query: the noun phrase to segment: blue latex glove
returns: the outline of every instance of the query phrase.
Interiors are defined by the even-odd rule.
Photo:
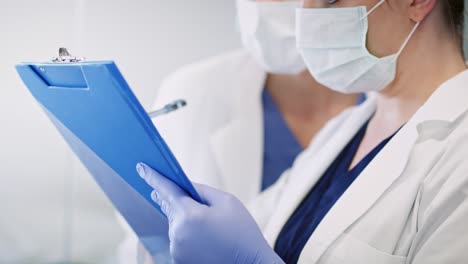
[[[139,163],[136,168],[140,175],[154,190],[151,195],[152,199],[159,205],[169,221],[169,236],[171,243],[170,248],[174,263],[181,264],[189,263],[220,264],[234,263],[239,264],[274,264],[284,263],[268,244],[264,238],[257,224],[239,200],[231,195],[204,185],[195,184],[195,187],[207,205],[201,204],[194,200],[176,184],[161,175],[145,164]]]

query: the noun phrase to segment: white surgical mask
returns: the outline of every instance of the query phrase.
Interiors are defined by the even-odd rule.
[[[238,19],[242,41],[244,46],[260,64],[264,70],[270,73],[287,74],[295,74],[307,70],[296,44],[295,28],[295,11],[300,5],[299,1],[275,2],[258,2],[250,0],[237,0]]]
[[[386,0],[382,0],[368,12],[365,6],[346,8],[303,8],[297,10],[297,45],[310,72],[318,82],[336,91],[344,93],[359,93],[373,91],[381,91],[395,79],[396,73],[397,59],[417,29],[419,24],[417,23],[396,54],[380,58],[375,57],[367,50],[366,41],[368,30],[368,16]]]

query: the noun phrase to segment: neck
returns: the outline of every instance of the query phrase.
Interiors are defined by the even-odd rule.
[[[266,88],[278,107],[289,128],[302,147],[306,147],[315,134],[324,126],[326,122],[346,108],[355,104],[357,99],[357,95],[346,95],[334,92],[316,82],[308,72],[304,72],[296,75],[282,75],[272,74],[268,75],[266,83]]]
[[[375,117],[387,123],[393,124],[393,129],[397,128],[407,122],[441,84],[450,79],[462,71],[466,69],[464,59],[456,41],[447,41],[448,33],[442,29],[430,31],[421,24],[420,30],[417,34],[425,36],[425,38],[414,38],[402,53],[399,59],[397,76],[394,82],[386,88],[383,92],[379,94],[377,102],[378,106]]]
[[[266,88],[271,96],[279,107],[282,112],[295,113],[299,115],[310,115],[314,113],[318,110],[323,113],[338,106],[347,105],[353,105],[357,99],[357,95],[345,95],[333,91],[316,82],[314,78],[306,70],[304,72],[294,75],[269,74],[266,83]]]

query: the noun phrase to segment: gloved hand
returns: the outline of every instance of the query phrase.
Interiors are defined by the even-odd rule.
[[[145,164],[139,163],[136,168],[140,175],[154,190],[151,195],[152,199],[159,205],[169,221],[169,228],[170,248],[174,263],[181,264],[189,263],[220,264],[227,264],[231,263],[240,264],[277,264],[284,263],[268,244],[254,220],[239,200],[231,195],[204,185],[196,184],[195,186],[200,195],[207,205],[201,204],[194,200],[176,184],[161,175]]]

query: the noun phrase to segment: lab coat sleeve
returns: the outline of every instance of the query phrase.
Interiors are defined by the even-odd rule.
[[[180,79],[185,79],[177,73],[172,75],[164,79],[159,89],[156,97],[151,106],[151,110],[155,110],[161,108],[171,101],[175,100],[180,99],[180,97],[183,93],[183,88],[186,86],[181,83]],[[166,116],[160,116],[159,119]]]
[[[427,184],[423,186],[420,204],[424,205],[424,210],[420,211],[420,222],[416,236],[407,263],[415,264],[464,263],[468,263],[468,186],[468,166],[465,161],[459,158],[458,164],[451,158],[447,161],[452,163],[449,170],[450,175],[447,179],[441,178],[432,181],[431,186],[427,187]],[[466,158],[466,149],[462,155]],[[434,188],[434,186],[442,186],[439,188]],[[430,202],[423,201],[429,199]]]

